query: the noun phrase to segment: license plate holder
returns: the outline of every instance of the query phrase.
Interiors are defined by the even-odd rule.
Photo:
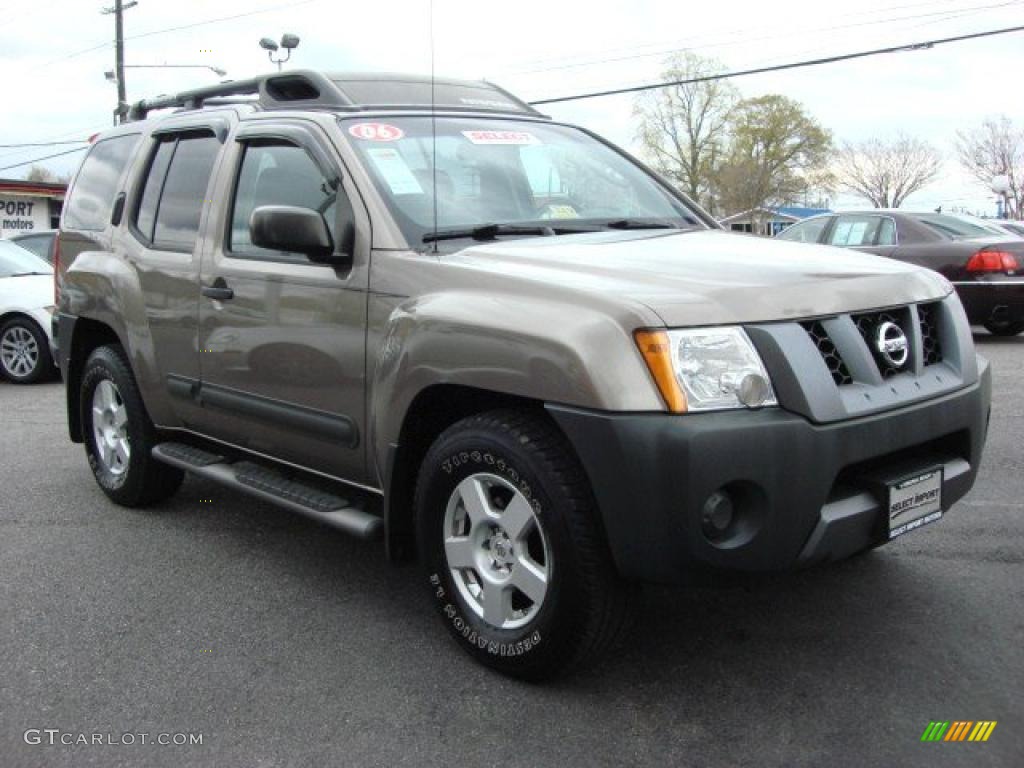
[[[942,517],[942,495],[943,469],[940,465],[924,470],[920,470],[887,483],[887,505],[888,539],[893,539],[927,524],[937,521]]]

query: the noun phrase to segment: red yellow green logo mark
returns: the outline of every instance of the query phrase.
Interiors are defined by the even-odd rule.
[[[952,741],[959,742],[967,741],[976,742],[988,741],[998,721],[931,721],[920,738],[922,742]]]

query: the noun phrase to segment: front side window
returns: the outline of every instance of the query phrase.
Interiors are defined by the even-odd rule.
[[[778,236],[779,239],[795,242],[814,243],[819,242],[822,233],[830,220],[829,216],[821,216],[794,224],[781,232]]]
[[[562,231],[590,231],[610,225],[635,227],[647,224],[685,228],[704,226],[699,216],[642,169],[622,155],[578,129],[548,123],[502,119],[437,117],[435,143],[430,117],[397,117],[373,122],[357,118],[340,118],[341,126],[412,247],[420,247],[424,237],[433,231],[436,207],[438,233],[497,224],[547,226]]]
[[[109,222],[119,180],[140,137],[135,133],[102,140],[96,143],[84,160],[71,190],[64,214],[64,223],[67,228],[95,231],[102,231]]]
[[[231,218],[228,247],[230,255],[254,258],[278,258],[282,253],[252,245],[249,224],[252,213],[258,207],[270,205],[296,206],[317,211],[324,217],[332,236],[335,237],[337,193],[319,167],[305,150],[295,145],[277,142],[252,142],[245,147],[237,183]]]
[[[158,250],[191,251],[196,241],[210,177],[221,145],[213,135],[204,132],[159,137],[150,165],[135,217],[135,225],[139,233]]]

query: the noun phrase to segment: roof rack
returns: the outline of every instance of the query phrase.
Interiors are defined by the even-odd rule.
[[[490,82],[444,79],[410,75],[370,73],[332,74],[309,70],[298,70],[229,82],[139,101],[131,106],[128,115],[129,121],[144,120],[151,111],[170,108],[199,109],[207,103],[238,103],[229,97],[258,96],[251,102],[263,109],[327,109],[340,111],[389,110],[434,108],[445,111],[490,112],[546,117],[528,104]]]

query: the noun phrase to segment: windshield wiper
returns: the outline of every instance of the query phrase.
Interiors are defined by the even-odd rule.
[[[32,276],[37,275],[44,276],[50,274],[50,273],[37,272],[33,271],[26,272],[14,273],[7,277],[13,277]]]
[[[591,232],[599,230],[592,227],[574,227],[561,224],[545,225],[487,224],[471,228],[455,229],[426,233],[421,240],[427,242],[466,238],[484,241],[494,240],[498,236],[502,235],[543,236]]]
[[[669,222],[661,220],[651,220],[623,218],[606,222],[603,226],[610,229],[628,230],[651,229],[681,229],[679,225]]]

